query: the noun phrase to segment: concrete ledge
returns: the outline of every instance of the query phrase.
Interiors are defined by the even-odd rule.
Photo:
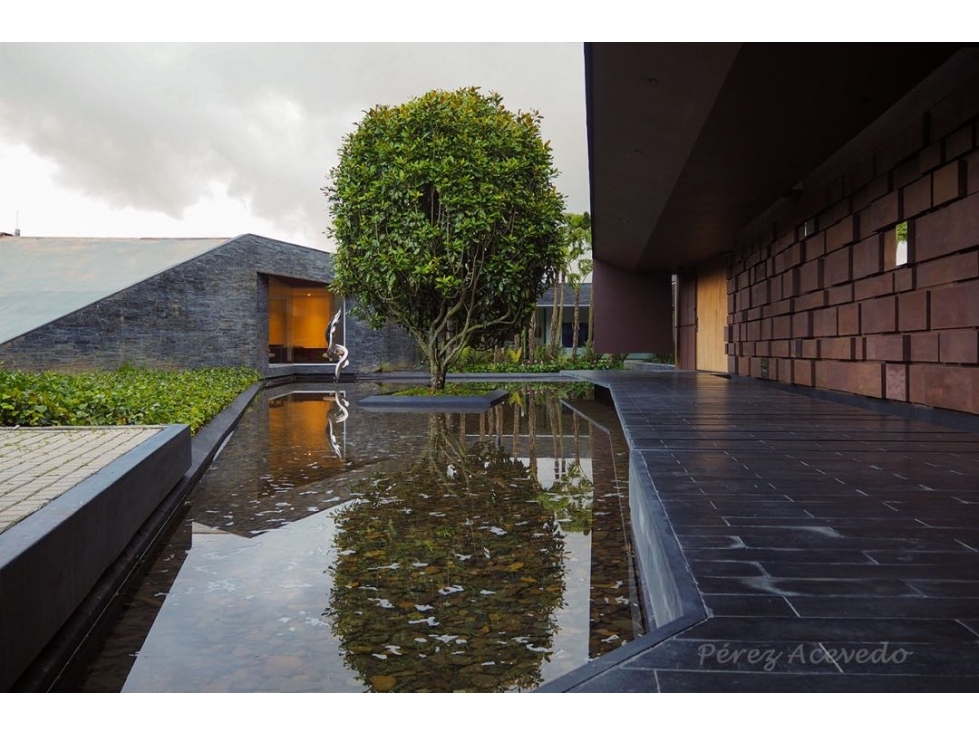
[[[334,381],[336,363],[312,363],[310,364],[270,364],[263,371],[263,378],[274,379],[290,377],[313,378]],[[356,379],[355,373],[345,373],[341,372],[340,381],[352,381]]]
[[[0,535],[0,690],[8,690],[69,618],[167,494],[175,487],[191,463],[191,441],[188,426],[176,425],[165,428]]]
[[[482,413],[503,400],[509,395],[509,390],[497,389],[483,395],[467,396],[441,395],[420,396],[374,395],[359,400],[357,405],[368,411],[383,412],[428,412],[451,413]]]

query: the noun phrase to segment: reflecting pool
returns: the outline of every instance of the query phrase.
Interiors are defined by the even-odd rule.
[[[358,399],[397,387],[360,382],[340,385],[294,384],[265,391],[256,399],[196,489],[187,515],[130,600],[81,688],[85,691],[512,691],[536,688],[631,640],[642,631],[628,522],[628,455],[613,407],[593,398],[591,385],[523,385],[502,403],[480,415],[381,413],[358,410]]]

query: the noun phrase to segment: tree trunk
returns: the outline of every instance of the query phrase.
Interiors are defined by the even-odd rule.
[[[579,342],[580,314],[580,287],[575,289],[574,294],[573,323],[572,350],[572,358],[576,360]]]
[[[592,290],[592,297],[589,303],[588,326],[588,336],[586,341],[586,345],[589,351],[593,351],[594,347],[594,293]]]
[[[530,324],[528,328],[528,350],[526,354],[526,360],[529,364],[533,364],[535,360],[535,354],[537,345],[536,340],[537,308],[535,304],[531,317]]]
[[[563,355],[563,324],[564,308],[565,304],[564,295],[566,280],[564,273],[562,273],[561,278],[560,287],[558,295],[558,310],[557,348],[555,356]]]
[[[547,351],[548,355],[553,356],[556,350],[557,320],[558,316],[557,302],[559,283],[559,278],[557,278],[553,287],[552,310],[547,345]]]

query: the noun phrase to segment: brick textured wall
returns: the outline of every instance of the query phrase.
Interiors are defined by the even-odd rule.
[[[268,274],[329,283],[333,277],[331,254],[253,235],[243,235],[215,249],[41,327],[0,345],[0,362],[8,369],[37,370],[53,369],[70,370],[115,369],[124,363],[148,367],[251,366],[261,370],[268,362]],[[351,353],[351,369],[370,369],[383,362],[404,362],[414,360],[414,347],[401,330],[389,328],[373,334],[348,316],[346,344]]]
[[[936,103],[890,115],[877,138],[867,134],[820,172],[818,181],[804,181],[801,194],[793,203],[777,206],[741,236],[729,268],[728,367],[732,373],[979,414],[979,94],[979,74],[945,90]],[[897,224],[907,221],[909,232],[908,264],[896,264]]]

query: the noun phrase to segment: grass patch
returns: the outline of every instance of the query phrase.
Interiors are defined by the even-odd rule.
[[[427,397],[440,396],[482,396],[494,390],[497,386],[489,386],[484,383],[448,383],[443,390],[434,390],[429,386],[420,386],[407,388],[391,393],[392,396],[410,396],[414,397],[423,396]]]
[[[69,374],[54,372],[34,373],[0,370],[0,426],[71,426],[188,424],[193,434],[228,405],[241,392],[261,377],[257,371],[245,368],[212,368],[185,370],[155,370],[123,367],[116,371]]]
[[[594,394],[594,384],[586,382],[480,382],[456,382],[448,383],[443,391],[432,391],[429,386],[410,387],[389,394],[395,396],[433,396],[437,395],[458,396],[481,396],[498,389],[504,389],[511,393],[511,403],[516,399],[512,396],[522,393],[546,393],[564,399],[592,398]]]
[[[517,360],[512,357],[498,362],[492,362],[491,353],[473,351],[468,353],[460,363],[452,368],[453,371],[472,373],[549,373],[564,370],[599,370],[622,369],[624,365],[625,355],[611,354],[584,354],[575,358],[568,356],[561,356],[553,358],[539,358],[532,363]]]

